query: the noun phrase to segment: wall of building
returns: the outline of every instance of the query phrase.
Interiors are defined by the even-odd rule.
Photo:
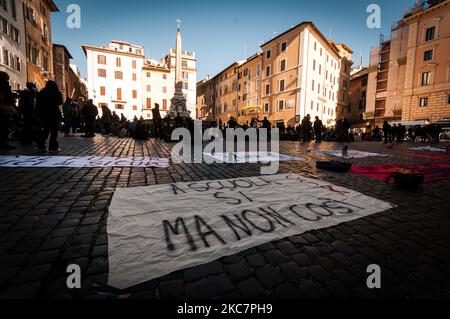
[[[215,88],[215,78],[208,78],[205,80],[199,81],[197,84],[197,105],[196,118],[202,120],[214,120],[215,104],[215,97],[216,93]]]
[[[126,117],[131,120],[136,116],[138,118],[142,116],[142,71],[144,64],[144,53],[142,47],[133,46],[113,42],[108,48],[102,49],[91,47],[86,47],[88,78],[88,86],[89,96],[99,108],[103,105],[107,105],[110,109],[120,115],[122,114]],[[99,70],[105,70],[106,77],[99,76]],[[122,79],[116,79],[116,72],[122,72]],[[118,96],[118,89],[121,89],[121,96]],[[138,55],[138,50],[141,50],[142,55]],[[118,66],[117,59],[120,59],[120,66]],[[133,51],[131,54],[129,48]]]
[[[215,109],[215,120],[218,122],[227,123],[231,117],[237,118],[238,116],[237,106],[238,96],[238,83],[237,68],[240,64],[236,63],[226,69],[221,73],[217,77],[216,90]]]
[[[295,121],[299,87],[298,78],[299,52],[301,46],[299,35],[303,28],[301,27],[291,31],[268,43],[263,46],[262,57],[263,61],[261,95],[264,116],[267,116],[273,124],[282,122],[286,124],[291,123]],[[282,61],[285,61],[285,69],[282,71]],[[280,85],[284,80],[284,91]]]
[[[80,104],[88,99],[88,93],[87,88],[82,79],[81,80],[81,75],[79,71],[75,65],[71,65],[68,72],[67,87],[67,88],[69,95],[72,99],[76,99]]]
[[[53,61],[55,73],[55,77],[54,79],[57,84],[59,89],[63,96],[64,100],[71,95],[69,84],[70,57],[68,53],[63,46],[55,45],[53,47],[53,57],[54,57]]]
[[[398,22],[392,31],[390,40],[382,43],[380,47],[372,49],[369,69],[366,113],[367,119],[377,125],[381,125],[384,120],[402,120],[406,121],[427,120],[434,122],[442,118],[450,118],[450,56],[447,52],[450,52],[450,1],[446,0],[429,7],[418,4],[414,9]],[[435,38],[426,42],[425,38],[426,30],[435,27]],[[429,83],[422,84],[422,74],[429,72]],[[432,59],[425,61],[425,51],[432,51]],[[427,99],[427,106],[421,106],[421,99]],[[388,54],[388,63],[383,63],[386,58]]]
[[[274,59],[275,63],[269,63],[276,72],[271,78],[270,84],[275,90],[269,97],[265,97],[263,92],[263,104],[269,102],[273,111],[269,118],[273,121],[278,122],[282,121],[287,125],[297,125],[298,116],[301,119],[308,114],[313,118],[317,116],[327,125],[334,125],[338,103],[338,95],[341,85],[341,57],[331,48],[329,43],[313,28],[309,25],[305,25],[291,31],[267,47],[263,47],[266,59],[267,49],[277,53]],[[287,66],[286,71],[280,72],[280,61],[287,57]],[[281,79],[286,79],[286,88],[284,92],[279,92],[279,83]],[[287,50],[281,53],[279,49],[284,41],[287,41]],[[285,102],[285,106],[282,111],[279,107],[280,100]],[[263,89],[266,82],[263,78]],[[267,63],[265,58],[264,68]]]
[[[175,52],[173,48],[160,62],[145,58],[144,47],[118,41],[112,41],[111,45],[100,47],[84,46],[87,59],[89,95],[99,107],[106,105],[113,111],[120,115],[122,114],[129,119],[137,118],[152,119],[152,110],[156,103],[160,105],[161,115],[164,116],[169,113],[175,90]],[[183,93],[186,98],[187,109],[191,112],[191,116],[195,116],[196,112],[196,62],[194,53],[182,52],[182,59]],[[118,80],[115,75],[117,71],[122,72],[123,78]],[[99,69],[106,71],[106,77],[100,76]],[[106,64],[99,63],[99,56],[106,60]],[[117,58],[121,61],[120,66],[117,65]],[[118,95],[118,89],[121,89],[121,96]]]
[[[417,120],[426,119],[433,122],[443,118],[450,118],[450,56],[448,52],[450,52],[450,1],[446,1],[441,4],[434,7],[421,14],[417,14],[404,20],[409,26],[408,48],[406,68],[405,87],[403,98],[403,109],[402,120]],[[435,28],[435,38],[426,42],[425,38],[426,30],[432,27]],[[430,76],[430,81],[428,85],[422,85],[421,80],[423,72],[429,72]],[[433,58],[428,61],[424,61],[424,53],[429,50],[433,50]],[[420,99],[428,99],[427,106],[420,106]]]
[[[386,97],[386,105],[385,118],[393,120],[400,120],[403,107],[403,100],[404,86],[406,67],[406,56],[408,48],[408,25],[401,25],[391,33],[391,37],[390,52],[389,67]]]
[[[348,107],[344,109],[344,113],[338,117],[342,119],[347,118],[351,123],[356,124],[361,123],[359,124],[365,123],[364,118],[366,103],[367,92],[368,76],[367,68],[364,68],[351,77],[349,93],[349,103]]]
[[[5,1],[5,7],[1,6],[0,7],[0,70],[8,73],[10,77],[10,84],[13,89],[20,89],[25,87],[27,81],[26,60],[25,31],[24,17],[22,8],[23,4],[23,0],[14,0],[12,1]],[[3,20],[7,20],[7,29],[4,29],[3,24]]]
[[[152,114],[151,109],[154,108],[155,103],[160,105],[161,116],[164,117],[170,109],[170,100],[174,94],[174,76],[168,68],[160,68],[144,66],[142,73],[142,86],[143,98],[142,102],[143,108],[142,115],[144,119],[152,119]]]
[[[26,35],[27,77],[29,82],[34,82],[40,90],[43,88],[48,80],[54,79],[53,64],[52,34],[51,29],[51,13],[58,10],[52,0],[29,0],[24,2],[25,28]]]
[[[238,76],[238,99],[237,103],[238,111],[238,115],[237,119],[239,123],[250,123],[253,118],[263,114],[264,110],[261,101],[261,91],[262,83],[261,85],[262,73],[262,54],[258,54],[251,57],[237,68]]]

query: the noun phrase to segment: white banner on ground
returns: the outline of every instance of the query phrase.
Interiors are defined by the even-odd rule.
[[[298,175],[271,175],[273,176],[241,178],[225,180],[192,182],[119,189],[114,195],[110,206],[107,225],[109,260],[109,285],[122,289],[142,283],[182,269],[208,263],[224,256],[229,256],[258,245],[316,229],[328,227],[390,209],[392,206],[388,203],[362,194],[352,190],[336,186],[327,182],[303,177]]]
[[[448,151],[444,148],[433,147],[429,146],[424,146],[426,147],[422,147],[410,148],[410,150],[424,151],[435,152],[444,152]]]
[[[232,152],[228,153],[216,153],[212,154],[208,153],[204,153],[205,158],[206,157],[214,158],[217,162],[238,164],[243,163],[267,163],[277,161],[302,161],[303,159],[299,158],[271,152],[265,152],[267,153],[259,152]]]
[[[356,159],[370,157],[385,157],[390,155],[377,153],[372,153],[354,150],[348,150],[347,152],[347,156],[344,156],[342,150],[313,150],[312,153],[324,155],[334,156],[338,157],[349,158],[354,158]]]
[[[169,166],[169,159],[148,157],[109,157],[87,156],[88,157],[70,156],[0,156],[0,167],[12,167],[37,168],[41,167],[50,168],[58,167],[79,168],[91,168],[114,167],[150,167],[165,168]]]

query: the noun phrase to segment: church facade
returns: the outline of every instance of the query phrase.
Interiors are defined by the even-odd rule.
[[[100,115],[102,106],[107,106],[111,111],[115,111],[120,117],[121,113],[130,120],[142,117],[147,120],[153,119],[151,109],[158,103],[163,117],[171,111],[172,101],[175,95],[177,78],[177,58],[180,63],[178,68],[181,79],[178,80],[182,94],[186,101],[186,108],[191,117],[195,117],[196,101],[196,84],[197,74],[195,53],[188,52],[181,50],[181,35],[180,30],[178,26],[177,34],[176,49],[172,49],[159,61],[146,57],[144,47],[121,41],[113,41],[108,45],[98,46],[84,45],[83,49],[87,58],[88,91],[90,97],[99,108]]]

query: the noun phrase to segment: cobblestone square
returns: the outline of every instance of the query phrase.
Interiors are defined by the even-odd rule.
[[[395,207],[383,212],[328,228],[313,231],[272,242],[196,267],[179,271],[134,287],[126,298],[167,299],[314,298],[450,298],[450,201],[448,180],[427,183],[418,191],[403,190],[384,181],[347,173],[334,173],[316,169],[316,161],[336,158],[315,154],[312,150],[342,150],[342,143],[316,143],[280,142],[280,153],[306,160],[280,162],[280,173],[293,173],[329,182],[390,203]],[[260,176],[260,164],[172,164],[167,168],[0,168],[0,298],[115,298],[100,293],[94,284],[106,285],[108,277],[108,245],[107,230],[108,208],[115,190],[120,188],[184,182]],[[93,139],[85,139],[80,137],[62,138],[60,156],[111,156],[130,157],[151,156],[169,158],[172,145],[152,139],[145,142],[98,136]],[[350,144],[350,149],[392,155],[388,157],[373,157],[343,160],[355,165],[420,164],[439,162],[450,163],[450,159],[411,156],[410,153],[427,153],[409,150],[412,145],[406,142],[388,150],[383,143],[369,142],[358,142]],[[66,267],[71,264],[78,264],[82,271],[82,289],[68,290]],[[374,263],[381,267],[382,289],[368,289],[366,282],[368,276],[367,267]],[[0,155],[44,155],[36,149],[19,147],[17,151]]]

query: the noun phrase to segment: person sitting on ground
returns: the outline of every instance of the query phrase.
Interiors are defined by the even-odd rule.
[[[117,123],[120,122],[120,118],[114,110],[112,113],[112,117],[113,123]]]

